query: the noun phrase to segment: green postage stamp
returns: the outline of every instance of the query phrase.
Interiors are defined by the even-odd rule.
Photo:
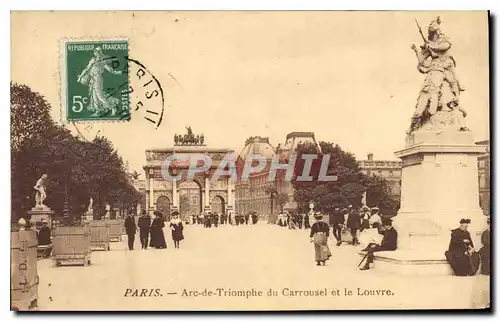
[[[113,121],[130,119],[130,109],[128,59],[128,41],[124,39],[117,40],[63,41],[62,46],[63,58],[61,62],[61,85],[63,120],[70,122],[77,121]]]

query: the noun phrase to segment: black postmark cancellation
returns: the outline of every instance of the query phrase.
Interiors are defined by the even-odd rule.
[[[103,89],[104,95],[117,97],[118,95],[124,100],[130,99],[130,107],[117,111],[120,121],[116,124],[124,124],[141,122],[145,122],[156,130],[161,125],[165,114],[165,93],[162,85],[158,78],[140,61],[134,58],[127,56],[113,56],[105,58],[110,60],[110,65],[115,69],[127,74],[129,81],[118,83],[114,86],[110,86]],[[86,140],[92,140],[94,136],[101,135],[105,135],[106,129],[110,126],[114,129],[114,124],[107,124],[100,122],[88,122],[72,121],[71,123],[80,137]],[[102,110],[102,116],[104,116],[112,110]]]
[[[130,57],[126,56],[121,59],[118,57],[110,57],[112,66],[116,69],[120,68],[120,63],[124,66],[122,72],[129,75],[129,81],[122,83],[117,86],[104,89],[105,95],[110,96],[115,96],[118,92],[123,100],[131,99],[130,108],[125,108],[118,112],[120,120],[131,121],[132,114],[140,116],[157,128],[161,125],[163,119],[165,103],[164,92],[161,84],[157,77],[150,72],[140,61]],[[102,111],[104,114],[112,112],[110,109]]]

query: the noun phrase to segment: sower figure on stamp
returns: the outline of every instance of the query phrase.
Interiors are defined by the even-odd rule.
[[[104,54],[101,47],[96,47],[94,50],[93,56],[85,68],[78,77],[77,81],[82,84],[88,86],[89,90],[89,102],[88,109],[94,112],[93,116],[98,116],[103,112],[111,111],[113,117],[116,113],[116,108],[119,103],[118,99],[104,92],[103,85],[103,74],[105,70],[114,75],[120,75],[123,73],[119,70],[114,70],[111,65],[113,59]]]
[[[359,269],[361,270],[366,270],[370,269],[370,264],[373,263],[374,257],[374,252],[385,251],[394,251],[397,249],[398,235],[397,231],[392,227],[392,220],[389,218],[383,218],[382,221],[382,226],[379,230],[379,233],[383,235],[383,238],[380,245],[375,243],[371,243],[362,251],[367,251],[366,257],[366,262],[364,266]]]
[[[36,204],[35,207],[44,207],[45,205],[43,203],[47,196],[46,192],[46,188],[47,174],[43,174],[37,181],[34,187],[35,191],[36,189],[35,196],[35,200]]]
[[[134,240],[135,242],[135,236],[137,228],[135,222],[132,212],[129,212],[126,219],[125,220],[124,224],[128,239],[128,246],[129,250],[133,250]]]
[[[310,241],[314,243],[315,255],[315,259],[318,266],[327,264],[325,262],[331,257],[331,253],[327,243],[329,235],[329,228],[328,224],[322,221],[323,215],[319,212],[314,214],[314,217],[317,221],[312,225],[310,235],[311,240]]]
[[[143,249],[147,249],[148,245],[149,236],[149,232],[151,223],[151,219],[150,217],[144,209],[141,214],[141,216],[138,221],[140,235],[141,247]]]

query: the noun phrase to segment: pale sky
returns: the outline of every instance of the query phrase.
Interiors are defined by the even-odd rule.
[[[467,123],[473,132],[476,141],[489,139],[489,95],[488,26],[487,12],[322,12],[119,12],[115,13],[95,12],[28,12],[12,14],[12,80],[29,86],[46,97],[51,105],[53,118],[60,122],[60,38],[128,37],[130,47],[130,56],[144,64],[161,83],[165,93],[165,114],[162,125],[156,129],[140,115],[132,114],[132,122],[96,124],[84,134],[90,138],[98,131],[110,138],[124,159],[129,162],[131,169],[142,171],[147,147],[172,147],[174,133],[185,133],[184,125],[191,125],[195,134],[204,133],[208,147],[232,148],[238,152],[244,147],[245,139],[253,135],[268,136],[272,144],[284,143],[286,134],[293,131],[314,131],[317,139],[335,142],[361,159],[372,151],[377,159],[396,159],[394,152],[404,147],[405,133],[425,77],[416,70],[416,58],[409,45],[422,43],[414,19],[418,19],[425,34],[429,22],[437,16],[441,16],[443,30],[452,41],[452,52],[457,63],[457,76],[466,89],[460,101],[468,111]]]

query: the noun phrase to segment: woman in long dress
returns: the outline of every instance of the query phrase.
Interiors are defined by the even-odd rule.
[[[172,231],[172,240],[173,238],[175,248],[179,248],[180,242],[180,241],[184,239],[183,232],[183,226],[182,222],[179,217],[179,212],[174,212],[172,216],[174,216],[173,217],[170,222],[170,227]]]
[[[316,222],[312,225],[310,234],[311,242],[314,243],[315,255],[315,259],[318,266],[325,265],[326,260],[330,259],[331,253],[327,243],[329,235],[329,225],[322,221],[323,215],[320,213],[316,213],[314,216]]]
[[[151,236],[150,247],[152,247],[158,249],[166,249],[167,247],[163,231],[163,227],[165,226],[162,216],[160,212],[155,211],[154,214],[155,217],[152,222],[151,227]]]

